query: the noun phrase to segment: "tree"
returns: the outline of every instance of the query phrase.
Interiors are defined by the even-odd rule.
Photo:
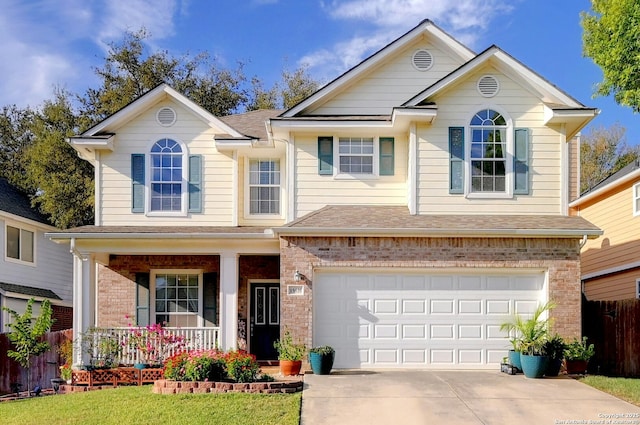
[[[81,120],[80,130],[83,131],[114,113],[163,82],[168,84],[213,114],[219,116],[227,115],[239,109],[247,100],[247,95],[241,86],[246,80],[240,63],[235,71],[221,68],[204,52],[192,57],[185,55],[176,58],[165,51],[150,53],[145,47],[145,40],[151,36],[144,28],[136,32],[126,32],[121,43],[111,43],[103,67],[93,69],[101,82],[99,88],[89,88],[83,96],[78,96]]]
[[[583,52],[585,56],[590,58],[603,70],[603,81],[596,86],[595,95],[603,96],[614,95],[614,99],[619,105],[631,107],[634,112],[640,112],[640,57],[640,44],[638,40],[640,36],[640,3],[636,0],[591,0],[592,13],[581,12],[581,20],[583,31]]]
[[[252,91],[249,102],[247,106],[247,110],[268,109],[289,109],[315,92],[320,87],[320,82],[314,79],[308,72],[307,67],[303,66],[291,72],[285,68],[281,74],[281,80],[277,82],[269,89],[265,89],[261,80],[255,76],[252,80]]]
[[[32,318],[33,312],[33,305],[35,300],[32,298],[27,301],[25,312],[21,315],[15,311],[7,307],[2,308],[12,316],[12,322],[6,325],[13,330],[7,335],[15,349],[8,350],[8,356],[18,362],[21,366],[27,370],[27,384],[28,394],[31,395],[31,386],[29,369],[31,364],[31,359],[40,355],[46,352],[51,348],[48,342],[42,340],[42,338],[50,329],[53,323],[51,305],[49,300],[44,300],[41,305],[40,315],[35,320]]]
[[[20,159],[33,140],[33,134],[30,128],[33,122],[34,116],[34,112],[28,108],[24,109],[20,109],[15,105],[10,106],[4,106],[0,112],[0,175],[16,186],[25,189],[23,185],[20,184],[25,173],[23,163]]]
[[[609,128],[595,128],[585,135],[581,143],[580,152],[581,170],[580,168],[581,193],[592,188],[606,178],[633,161],[639,158],[640,154],[640,148],[627,146],[625,135],[625,129],[619,125],[614,125]]]
[[[68,93],[58,90],[54,100],[45,102],[41,112],[37,114],[31,128],[33,135],[33,143],[25,150],[23,158],[26,175],[24,179],[27,186],[31,188],[32,201],[34,205],[39,207],[40,211],[49,216],[53,225],[63,229],[92,223],[94,214],[93,206],[94,196],[93,168],[91,164],[81,159],[70,145],[66,142],[66,138],[77,133],[79,119],[72,109]]]

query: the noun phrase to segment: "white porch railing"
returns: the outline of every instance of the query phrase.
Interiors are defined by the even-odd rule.
[[[177,328],[165,327],[162,331],[177,337],[184,342],[181,344],[163,344],[163,346],[158,346],[158,341],[150,338],[147,344],[157,344],[152,347],[156,352],[161,352],[165,358],[171,356],[179,351],[199,349],[213,349],[219,347],[219,343],[220,327],[209,327]],[[129,346],[128,342],[130,338],[136,331],[136,329],[126,328],[103,328],[103,331],[115,338],[122,349],[117,359],[117,363],[129,365],[137,363],[146,363],[142,352]]]

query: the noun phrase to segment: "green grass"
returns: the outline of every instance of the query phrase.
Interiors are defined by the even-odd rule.
[[[208,394],[166,395],[152,394],[150,385],[140,387],[123,387],[80,393],[47,396],[0,403],[0,421],[3,425],[24,424],[152,424],[252,424],[267,425],[272,424],[295,425],[299,424],[301,393],[289,394]]]
[[[595,375],[580,378],[580,381],[595,388],[631,403],[637,406],[640,406],[640,379],[626,378],[618,378]]]

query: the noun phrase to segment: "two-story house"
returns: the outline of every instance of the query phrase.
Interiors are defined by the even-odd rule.
[[[552,299],[559,305],[552,312],[555,330],[568,337],[581,334],[580,242],[598,236],[601,230],[584,219],[567,214],[571,176],[569,141],[597,114],[494,45],[478,55],[426,20],[287,111],[262,111],[216,118],[168,86],[159,86],[101,123],[69,141],[96,168],[96,225],[49,234],[53,240],[70,243],[74,256],[74,329],[79,331],[95,324],[114,327],[160,322],[218,340],[222,348],[245,348],[262,359],[274,359],[273,342],[287,330],[308,345],[334,345],[337,367],[494,368],[506,354],[510,344],[499,326],[514,313],[529,313],[540,303]]]
[[[640,298],[640,262],[637,257],[640,247],[640,224],[638,216],[640,215],[640,163],[634,161],[610,176],[572,202],[570,206],[574,213],[586,219],[604,230],[602,238],[586,242],[582,250],[581,259],[581,267],[584,295],[590,300],[618,300]]]
[[[27,301],[33,297],[36,302],[33,308],[34,315],[38,315],[40,302],[46,299],[51,301],[54,319],[53,330],[58,330],[71,328],[72,317],[72,256],[67,246],[54,243],[43,235],[56,229],[48,221],[46,217],[32,207],[28,196],[13,186],[5,178],[0,178],[0,241],[2,241],[3,254],[0,261],[0,332],[8,332],[12,330],[5,325],[11,322],[11,315],[1,307],[6,307],[20,314],[24,313]]]

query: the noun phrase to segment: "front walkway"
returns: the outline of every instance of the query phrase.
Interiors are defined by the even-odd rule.
[[[336,424],[346,425],[361,424],[372,425],[398,423],[405,425],[420,424],[466,424],[481,425],[526,424],[551,425],[575,423],[615,423],[640,424],[640,408],[567,377],[536,379],[529,379],[521,375],[512,376],[496,371],[383,371],[341,370],[325,376],[306,374],[302,402],[301,425]]]

